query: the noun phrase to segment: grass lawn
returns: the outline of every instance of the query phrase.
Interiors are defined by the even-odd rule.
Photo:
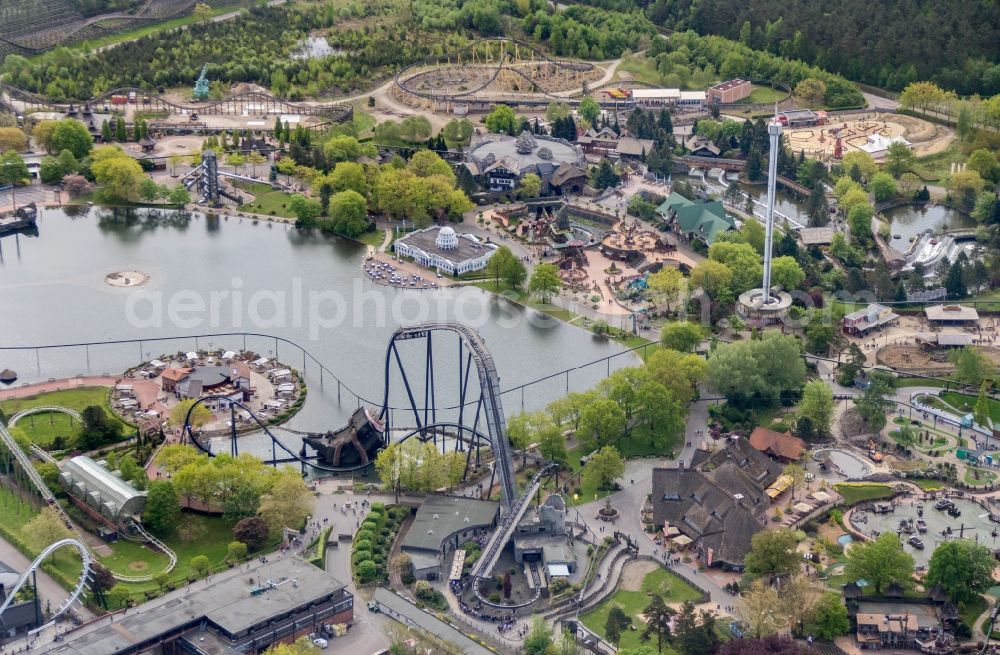
[[[910,386],[931,387],[936,387],[943,388],[946,384],[946,382],[940,380],[909,377],[898,377],[896,380],[897,388],[910,387]]]
[[[492,280],[481,280],[474,283],[474,285],[491,292],[500,294],[509,300],[566,322],[570,321],[577,316],[569,311],[550,304],[542,303],[533,295],[520,290],[513,290],[502,285],[498,286],[494,284]]]
[[[283,191],[270,191],[256,196],[255,200],[251,202],[240,206],[239,210],[245,212],[289,218],[295,218],[295,215],[289,207],[291,195]],[[270,189],[269,184],[266,188]]]
[[[377,229],[373,231],[367,231],[356,237],[357,240],[365,244],[377,248],[381,246],[385,238],[385,230]]]
[[[975,626],[976,620],[987,610],[987,601],[980,596],[976,596],[975,600],[963,605],[959,606],[960,617],[962,622],[971,629]]]
[[[949,176],[952,162],[965,162],[966,156],[959,150],[957,143],[953,143],[943,151],[917,158],[913,170],[924,182],[937,182]]]
[[[663,81],[663,77],[657,70],[655,61],[643,56],[633,55],[629,55],[623,57],[617,71],[623,71],[631,74],[632,78],[639,81],[659,86],[662,86]]]
[[[0,402],[0,410],[8,417],[20,411],[39,406],[61,406],[81,412],[87,407],[94,405],[102,407],[108,415],[123,426],[123,435],[130,427],[115,416],[111,411],[107,401],[108,388],[103,387],[83,387],[44,393],[24,398],[18,398]],[[53,438],[58,435],[69,436],[75,434],[77,423],[64,414],[43,413],[26,417],[20,420],[10,431],[16,436],[21,435],[33,442],[43,446],[50,444]]]
[[[987,484],[996,480],[997,476],[994,472],[984,469],[971,467],[965,470],[964,482],[969,485],[975,486]],[[978,473],[978,478],[974,476]]]
[[[908,479],[906,480],[926,491],[935,491],[944,488],[944,483],[939,480],[927,479]]]
[[[620,590],[592,611],[580,617],[586,627],[603,637],[608,614],[614,605],[620,605],[627,617],[631,617],[636,630],[624,630],[618,648],[636,648],[643,644],[639,637],[645,624],[637,617],[650,602],[649,594],[656,593],[661,595],[667,604],[678,604],[688,601],[697,601],[701,596],[700,592],[678,576],[664,569],[660,568],[645,577],[642,583],[640,591],[628,591]],[[677,652],[667,647],[663,652],[668,653]]]
[[[833,488],[844,497],[845,504],[849,506],[865,501],[888,497],[892,495],[892,489],[889,485],[881,484],[857,484],[844,483],[833,485]]]
[[[769,103],[777,102],[785,98],[786,92],[772,87],[754,84],[750,95],[747,100],[750,104]]]
[[[976,396],[950,391],[946,391],[941,394],[941,398],[956,409],[965,412],[971,412],[978,398]],[[990,408],[991,417],[995,422],[1000,421],[1000,401],[989,398],[986,398]]]

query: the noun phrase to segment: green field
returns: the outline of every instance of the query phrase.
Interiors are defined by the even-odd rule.
[[[941,393],[941,399],[950,405],[956,410],[963,412],[971,412],[977,400],[977,396],[974,396],[951,391],[946,391]],[[996,422],[1000,420],[1000,401],[988,398],[987,401],[989,405],[991,418]]]
[[[967,158],[959,149],[955,141],[944,150],[934,154],[918,157],[912,170],[923,182],[940,182],[949,175],[952,162],[964,163]]]
[[[631,74],[632,78],[638,81],[659,86],[663,86],[663,77],[657,70],[655,62],[643,56],[631,55],[624,55],[622,59],[617,71],[623,71]]]
[[[610,609],[615,605],[619,605],[627,616],[631,617],[636,630],[624,630],[618,648],[636,648],[643,644],[640,637],[644,625],[638,616],[650,602],[649,594],[658,593],[667,604],[678,604],[688,601],[698,601],[701,596],[700,592],[677,575],[663,568],[659,568],[644,578],[639,591],[630,591],[620,590],[593,610],[579,618],[587,628],[604,637],[605,625]],[[666,645],[663,654],[672,654],[677,652]],[[652,642],[655,649],[655,636]]]
[[[753,84],[750,96],[746,99],[748,103],[753,104],[774,103],[780,101],[786,97],[786,92],[782,90],[767,86]]]
[[[116,417],[111,411],[107,401],[108,388],[102,387],[82,387],[73,389],[49,392],[24,398],[19,398],[0,402],[0,410],[8,417],[20,411],[33,407],[49,405],[64,407],[81,412],[87,407],[94,405],[102,407],[108,415],[123,426],[122,435],[128,432],[129,426]],[[44,446],[51,444],[53,438],[59,435],[70,437],[74,436],[77,430],[76,421],[64,414],[44,413],[22,418],[10,431],[16,437],[21,436],[34,443]]]
[[[289,207],[291,194],[281,191],[268,191],[256,197],[254,201],[240,206],[239,210],[245,212],[264,215],[288,218],[295,218],[295,215]]]
[[[892,489],[889,485],[881,484],[845,484],[834,484],[833,489],[843,496],[845,504],[849,506],[860,502],[874,500],[888,497],[892,495]]]

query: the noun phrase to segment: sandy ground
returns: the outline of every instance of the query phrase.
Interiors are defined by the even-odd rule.
[[[857,151],[866,141],[869,135],[877,133],[889,138],[902,136],[913,144],[913,151],[919,156],[933,154],[947,148],[954,137],[954,132],[950,128],[939,126],[924,120],[904,115],[873,113],[857,116],[845,121],[833,117],[827,126],[785,130],[785,134],[790,146],[795,150],[803,150],[810,155],[821,154],[832,157],[837,136],[841,136],[844,152]]]

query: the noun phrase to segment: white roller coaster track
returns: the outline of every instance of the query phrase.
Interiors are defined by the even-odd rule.
[[[9,418],[7,422],[7,427],[13,427],[18,421],[27,416],[42,413],[60,413],[68,415],[79,422],[83,422],[82,415],[78,412],[68,408],[56,406],[37,406],[20,411]]]
[[[0,422],[0,440],[14,456],[18,463],[42,496],[43,500],[58,513],[66,526],[74,535],[76,541],[86,544],[85,540],[57,501],[28,457],[19,446],[2,422]],[[130,523],[140,534],[168,557],[168,564],[162,571],[142,576],[127,576],[112,572],[116,580],[128,583],[137,583],[148,582],[161,573],[168,573],[175,567],[177,560],[176,554],[159,540],[151,535],[135,522]],[[88,552],[88,556],[93,560],[97,558]]]
[[[68,538],[52,543],[41,552],[22,575],[14,587],[6,591],[7,595],[6,599],[0,606],[0,617],[2,617],[7,608],[15,599],[17,593],[29,580],[33,572],[39,569],[43,561],[56,550],[66,546],[70,546],[76,549],[80,555],[83,565],[79,580],[67,599],[60,604],[48,622],[31,630],[29,634],[35,633],[55,623],[56,619],[65,612],[77,601],[86,585],[90,572],[92,557],[85,544],[76,539]]]

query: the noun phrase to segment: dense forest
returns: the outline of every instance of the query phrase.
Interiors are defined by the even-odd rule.
[[[656,30],[640,11],[625,15],[588,7],[572,7],[556,15],[545,9],[544,0],[411,0],[380,0],[255,8],[237,20],[191,25],[187,30],[156,33],[102,52],[83,56],[62,47],[33,60],[8,55],[1,68],[5,81],[58,100],[87,98],[120,86],[151,88],[191,85],[207,62],[209,79],[227,84],[254,82],[268,87],[278,95],[290,98],[352,92],[366,87],[412,62],[460,49],[477,35],[522,34],[552,48],[554,54],[602,59],[639,47]],[[322,32],[337,55],[318,58],[297,56],[303,39]]]
[[[868,0],[667,0],[583,0],[589,4],[617,11],[631,11],[640,6],[655,24],[677,30],[693,29],[701,34],[719,35],[743,42],[747,46],[812,64],[854,80],[899,91],[913,81],[931,80],[962,95],[1000,93],[1000,4],[993,0],[899,0],[875,2]]]
[[[700,36],[692,31],[675,33],[664,39],[655,39],[646,54],[656,62],[658,72],[682,86],[695,72],[697,77],[707,79],[742,77],[755,80],[773,80],[782,82],[793,87],[806,78],[820,79],[826,86],[824,101],[827,106],[834,108],[864,106],[864,99],[857,88],[842,77],[798,61],[780,57],[764,51],[754,50],[740,43],[719,36]]]

